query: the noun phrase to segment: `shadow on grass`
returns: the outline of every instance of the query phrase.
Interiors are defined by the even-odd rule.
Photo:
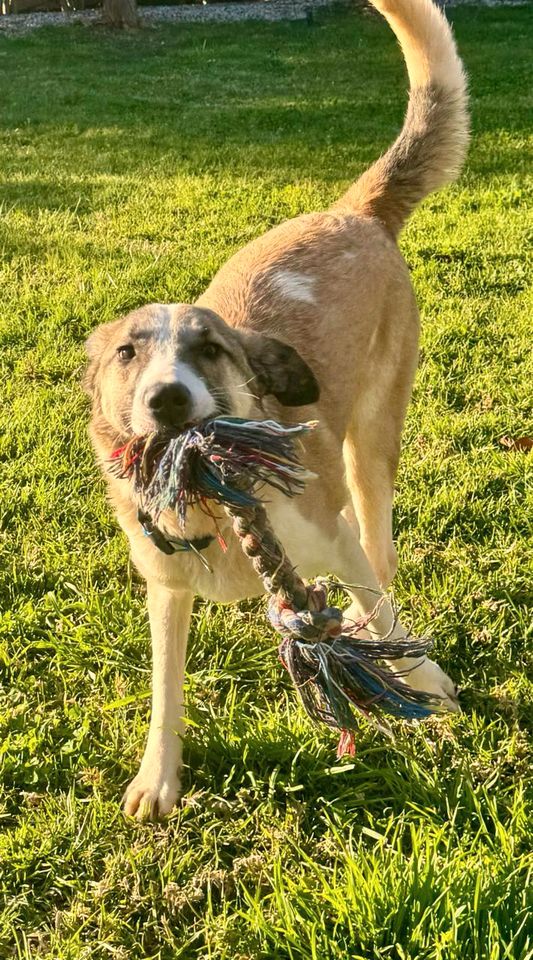
[[[390,143],[400,128],[405,108],[403,69],[394,44],[382,45],[383,26],[377,19],[350,14],[335,20],[335,45],[331,44],[332,28],[325,14],[322,27],[311,30],[300,24],[170,26],[127,38],[97,35],[80,29],[42,32],[12,43],[18,48],[18,66],[3,83],[6,99],[0,125],[5,137],[5,201],[33,212],[41,209],[86,212],[101,205],[103,191],[113,189],[114,178],[144,175],[155,168],[161,177],[212,174],[296,181],[309,177],[325,183],[353,179]],[[499,174],[515,170],[520,157],[516,140],[529,130],[527,100],[515,99],[513,115],[502,128],[500,97],[506,93],[501,59],[508,56],[496,43],[489,57],[485,38],[482,79],[472,70],[471,85],[475,125],[498,140],[497,149],[471,152],[476,172]],[[458,12],[454,17],[466,61],[477,56],[475,21]],[[502,30],[509,13],[488,9],[482,14]],[[38,97],[28,95],[27,76],[30,71]],[[47,171],[42,178],[34,176],[35,160]],[[329,83],[323,84],[324,64],[330,63]],[[513,66],[517,73],[526,68],[519,56]]]

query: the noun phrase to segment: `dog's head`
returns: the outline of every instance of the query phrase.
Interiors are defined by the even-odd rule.
[[[187,426],[216,415],[251,416],[261,397],[271,394],[283,405],[298,407],[318,400],[319,388],[313,373],[293,348],[277,340],[258,333],[231,328],[213,311],[184,304],[170,305],[155,304],[143,307],[118,320],[97,328],[87,341],[88,365],[85,377],[85,384],[107,425],[119,436],[141,435],[156,431],[178,432]]]

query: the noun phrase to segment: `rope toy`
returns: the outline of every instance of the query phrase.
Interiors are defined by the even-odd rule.
[[[374,721],[385,715],[406,719],[421,719],[444,708],[441,697],[411,688],[401,680],[404,674],[394,672],[386,662],[406,657],[422,659],[426,654],[431,642],[406,635],[369,638],[362,634],[377,614],[385,595],[381,596],[372,612],[354,622],[345,621],[341,608],[328,606],[326,581],[307,584],[297,574],[270,525],[263,502],[256,493],[258,485],[268,485],[291,497],[301,492],[310,475],[301,464],[296,449],[298,441],[317,425],[313,422],[288,427],[274,421],[258,421],[218,417],[188,429],[172,439],[158,434],[134,438],[112,453],[110,469],[119,477],[130,479],[139,502],[155,525],[166,510],[174,510],[183,529],[188,507],[199,503],[210,514],[209,500],[222,505],[231,519],[234,531],[270,597],[268,613],[271,624],[282,637],[278,655],[298,691],[304,709],[315,722],[322,722],[341,731],[338,754],[355,753],[355,711]]]

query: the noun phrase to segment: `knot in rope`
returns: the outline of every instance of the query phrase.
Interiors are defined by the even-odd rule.
[[[314,643],[334,639],[342,634],[343,613],[339,608],[327,606],[327,595],[325,587],[319,584],[307,585],[307,609],[297,610],[281,595],[271,597],[268,609],[268,615],[270,622],[274,628],[283,638],[288,639],[292,638]]]

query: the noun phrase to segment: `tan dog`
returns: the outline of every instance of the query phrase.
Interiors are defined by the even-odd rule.
[[[326,212],[305,215],[280,225],[239,252],[224,266],[195,305],[149,305],[95,331],[88,341],[87,387],[93,398],[91,435],[121,525],[130,540],[132,559],[146,580],[153,651],[153,705],[147,745],[139,772],[125,794],[125,812],[141,817],[168,813],[178,799],[183,707],[183,678],[189,621],[194,594],[222,602],[261,594],[262,587],[219,511],[219,521],[230,548],[225,556],[212,539],[214,523],[202,513],[193,511],[183,532],[173,515],[166,516],[150,537],[144,536],[129,482],[111,477],[106,466],[111,451],[133,434],[182,427],[219,413],[286,421],[316,418],[321,425],[306,443],[306,464],[319,477],[296,502],[273,496],[267,511],[284,547],[304,577],[330,572],[348,583],[385,588],[394,576],[396,560],[391,531],[391,513],[402,426],[416,368],[419,320],[408,272],[395,239],[409,213],[426,194],[457,177],[467,149],[468,125],[464,76],[448,24],[430,0],[373,0],[399,38],[410,76],[410,99],[404,126],[394,145]],[[454,686],[437,665],[428,660],[394,663],[410,685],[442,695],[450,709],[456,708]],[[194,552],[171,552],[176,538],[185,538],[209,560],[210,573]],[[368,591],[353,589],[355,612],[369,611],[375,601]],[[392,626],[392,609],[385,603],[374,626],[382,636]]]

